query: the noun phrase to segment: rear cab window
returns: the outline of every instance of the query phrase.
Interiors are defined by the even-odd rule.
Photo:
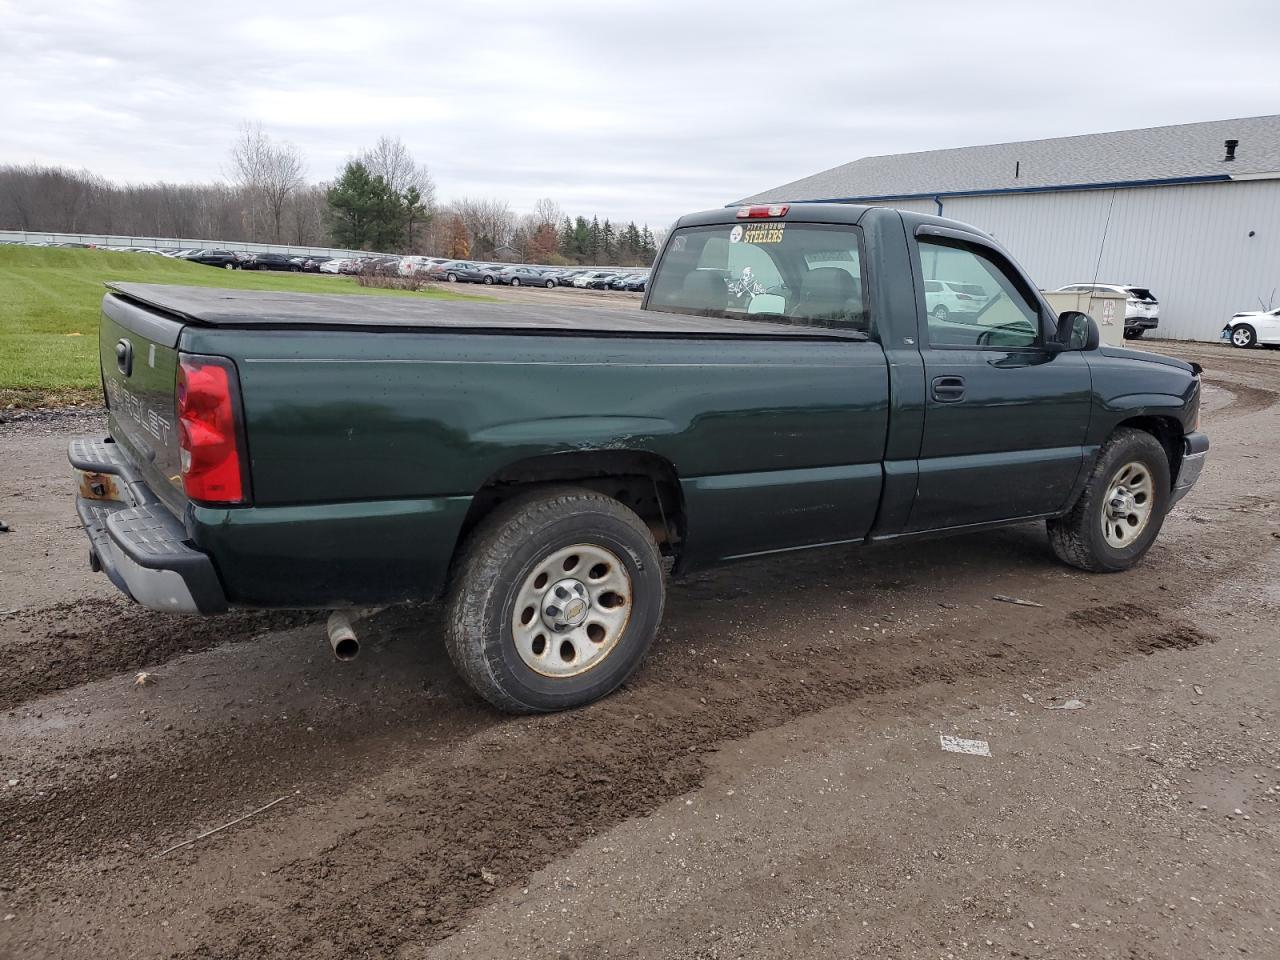
[[[648,309],[690,315],[763,320],[809,326],[832,327],[874,335],[867,308],[860,230],[852,224],[832,225],[770,219],[755,219],[732,223],[680,228],[674,232],[650,283]]]

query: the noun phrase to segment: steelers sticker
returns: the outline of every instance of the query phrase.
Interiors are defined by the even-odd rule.
[[[743,239],[746,243],[761,245],[782,243],[784,237],[785,223],[772,222],[770,223],[750,224],[745,228]]]
[[[743,234],[743,227],[740,225],[735,225],[730,232],[729,239],[731,243],[738,243],[742,240]]]

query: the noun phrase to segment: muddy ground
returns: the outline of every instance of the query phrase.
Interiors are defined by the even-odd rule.
[[[0,568],[0,958],[869,957],[1204,958],[1280,956],[1280,470],[1280,354],[1180,344],[1159,347],[1206,365],[1205,427],[1215,444],[1201,484],[1173,514],[1144,566],[1123,575],[1090,577],[1057,564],[1038,525],[930,543],[833,552],[736,566],[673,585],[666,623],[648,663],[620,694],[571,715],[514,719],[495,714],[462,687],[443,654],[435,609],[386,610],[367,626],[360,660],[335,664],[314,616],[241,614],[210,621],[169,618],[130,606],[88,570],[63,454],[68,435],[101,430],[93,411],[23,416],[0,427]],[[941,752],[939,734],[988,740],[990,758]],[[163,851],[279,799],[273,807],[192,845]],[[999,603],[995,593],[1030,599],[1041,608]]]

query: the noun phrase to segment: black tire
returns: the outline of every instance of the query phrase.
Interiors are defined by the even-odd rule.
[[[457,282],[458,278],[455,273],[450,272],[446,276],[446,280],[449,282]]]
[[[547,280],[544,284],[545,288],[550,289],[554,288],[558,284],[553,280]]]
[[[949,310],[944,304],[938,304],[931,312],[932,317],[938,322],[946,322],[949,316]]]
[[[1151,433],[1131,428],[1119,428],[1103,445],[1084,490],[1071,510],[1062,517],[1049,519],[1047,525],[1051,546],[1057,557],[1065,563],[1083,570],[1100,573],[1123,571],[1137,564],[1150,548],[1158,535],[1170,505],[1171,493],[1171,474],[1168,456],[1162,444]],[[1103,532],[1103,513],[1112,480],[1124,466],[1135,461],[1149,469],[1153,485],[1153,501],[1146,525],[1131,544],[1119,549],[1108,542]]]
[[[1140,327],[1133,327],[1131,328],[1126,328],[1123,333],[1124,339],[1136,340],[1142,338],[1145,331],[1145,329]]]
[[[665,583],[659,549],[643,520],[614,499],[577,486],[541,489],[501,505],[474,530],[456,562],[447,599],[446,647],[457,670],[473,689],[497,708],[514,713],[550,712],[581,706],[611,693],[627,680],[647,653],[661,620],[665,599]],[[517,596],[540,564],[557,551],[581,544],[602,548],[618,558],[629,579],[631,609],[620,634],[600,660],[583,672],[571,676],[553,677],[532,668],[517,649],[513,627]]]
[[[1250,324],[1238,324],[1232,328],[1231,341],[1234,346],[1240,348],[1251,348],[1257,344],[1257,338],[1256,331]],[[1245,334],[1242,338],[1241,334]]]
[[[486,275],[483,279],[483,283],[487,285],[491,285],[495,282],[493,276]]]
[[[521,281],[517,278],[513,277],[511,280],[511,286],[521,286]]]

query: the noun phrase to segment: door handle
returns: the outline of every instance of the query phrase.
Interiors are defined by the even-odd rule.
[[[932,379],[932,396],[935,401],[945,403],[957,402],[963,399],[965,388],[964,378],[959,376],[940,376]]]

